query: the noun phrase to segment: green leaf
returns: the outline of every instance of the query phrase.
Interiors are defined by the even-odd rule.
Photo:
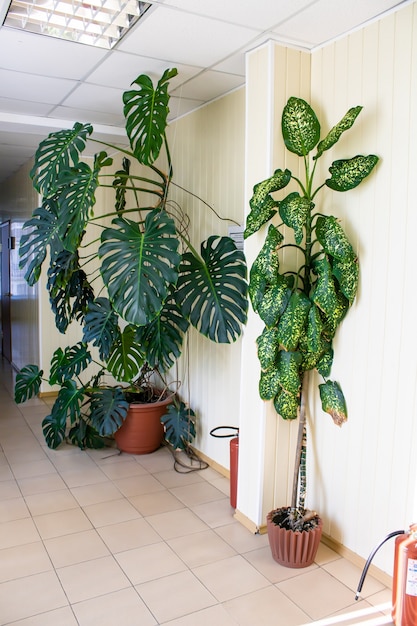
[[[354,259],[356,255],[345,233],[335,217],[331,216],[318,216],[316,224],[316,234],[317,238],[323,247],[327,254],[339,260],[346,261],[350,259]]]
[[[91,395],[91,400],[90,407],[91,411],[90,416],[91,424],[99,434],[101,436],[108,437],[114,434],[118,430],[125,420],[129,406],[128,402],[125,399],[123,392],[119,387],[113,388],[102,388],[94,391]]]
[[[277,191],[287,186],[291,179],[291,172],[287,169],[284,171],[277,169],[271,177],[255,185],[253,189],[253,195],[250,201],[250,206],[251,210],[247,218],[246,227],[244,233],[244,238],[248,237],[259,230],[261,226],[271,219],[277,213],[276,208],[279,204],[270,195],[271,192]]]
[[[303,238],[303,229],[310,211],[310,202],[306,197],[300,196],[298,192],[292,192],[285,199],[279,202],[279,211],[281,218],[286,225],[293,229],[296,243],[300,244]]]
[[[84,397],[84,390],[81,388],[77,388],[75,381],[66,379],[62,384],[57,397],[53,406],[51,416],[55,418],[57,424],[63,424],[63,419],[69,417],[71,423],[75,423],[81,414],[81,408]]]
[[[293,351],[297,349],[300,339],[305,331],[305,329],[308,313],[311,306],[311,302],[307,296],[301,292],[293,292],[287,306],[278,323],[278,331],[279,341],[286,350]]]
[[[41,267],[47,253],[48,245],[51,249],[51,256],[54,256],[54,251],[62,246],[60,239],[60,225],[58,219],[57,206],[55,200],[45,200],[42,206],[34,210],[32,216],[23,226],[23,234],[20,241],[19,252],[20,259],[19,268],[22,269],[26,267],[25,279],[31,287],[38,281],[41,273]]]
[[[320,375],[325,378],[329,376],[330,374],[333,361],[334,352],[331,343],[328,343],[326,349],[323,353],[318,362],[316,368]]]
[[[43,371],[36,365],[27,365],[22,367],[16,376],[16,380],[14,394],[15,402],[19,404],[24,402],[29,399],[36,396],[39,392],[42,381]]]
[[[355,298],[357,292],[359,277],[359,264],[357,258],[352,258],[344,261],[336,259],[331,261],[333,275],[335,276],[338,282],[340,290],[349,301],[351,304]]]
[[[331,177],[324,182],[331,189],[342,192],[355,188],[369,175],[379,159],[376,155],[371,155],[365,156],[359,155],[350,159],[346,159],[334,161],[329,170]]]
[[[337,292],[332,274],[332,270],[329,261],[325,258],[314,262],[314,270],[318,277],[314,290],[311,296],[312,300],[324,314],[326,320],[326,324],[333,334],[337,327],[346,314],[349,307],[349,302],[342,294]]]
[[[250,274],[249,293],[254,311],[258,313],[258,308],[262,301],[268,284],[275,284],[282,281],[279,277],[279,247],[283,240],[283,236],[275,226],[271,224],[268,229],[268,232],[263,246],[251,268]]]
[[[112,346],[118,335],[119,328],[118,323],[118,317],[114,311],[109,300],[103,297],[100,297],[89,304],[84,320],[83,341],[86,343],[90,342],[99,349],[99,354],[101,359],[106,360],[109,356]]]
[[[280,317],[287,306],[291,295],[291,286],[292,281],[283,276],[279,275],[278,278],[278,282],[266,288],[262,297],[259,298],[259,303],[257,307],[257,311],[260,317],[267,327],[274,327],[278,322]],[[250,288],[252,285],[251,281]]]
[[[51,360],[51,369],[49,382],[51,385],[56,384],[60,384],[64,381],[80,375],[82,371],[84,371],[92,361],[91,355],[84,343],[80,342],[71,347],[66,347],[64,351],[60,348],[56,349]]]
[[[139,376],[141,368],[144,363],[144,355],[142,346],[137,342],[136,335],[136,327],[127,324],[122,333],[118,333],[118,337],[113,343],[111,352],[106,365],[107,369],[114,377],[117,381],[129,383],[133,381]]]
[[[322,342],[323,322],[318,308],[314,303],[310,309],[308,315],[307,331],[306,332],[307,349],[311,352],[318,352],[322,347]]]
[[[66,129],[52,133],[44,140],[40,144],[36,152],[34,165],[30,173],[35,189],[40,193],[47,197],[53,195],[56,190],[56,180],[62,169],[77,165],[79,161],[79,155],[84,149],[86,144],[87,136],[93,132],[93,127],[89,124],[85,124],[75,123],[72,129]]]
[[[42,420],[42,428],[45,440],[49,448],[55,449],[65,440],[66,430],[66,415],[58,412],[53,412]]]
[[[157,368],[161,371],[167,371],[180,356],[183,342],[184,334],[187,330],[189,326],[188,320],[184,317],[180,308],[171,298],[164,305],[161,311],[153,321],[149,325],[138,328],[136,334],[137,340],[143,348],[147,361],[152,368]]]
[[[280,350],[277,365],[279,373],[279,384],[284,390],[292,395],[297,396],[299,392],[301,384],[299,368],[302,362],[302,355],[298,352]]]
[[[276,411],[283,419],[288,420],[293,420],[298,417],[299,399],[296,395],[291,394],[281,389],[274,399],[274,407]]]
[[[119,217],[112,221],[113,226],[104,230],[101,237],[101,243],[98,254],[102,261],[101,271],[104,282],[107,287],[112,304],[117,313],[127,321],[138,326],[148,324],[159,313],[168,294],[170,285],[176,283],[180,256],[177,251],[179,243],[177,238],[174,220],[165,212],[154,210],[147,214],[142,233],[140,225],[133,221]]]
[[[243,253],[237,249],[232,239],[228,237],[218,237],[212,236],[206,241],[201,244],[201,259],[190,252],[185,253],[180,267],[180,274],[177,285],[177,301],[180,305],[183,314],[200,333],[219,343],[228,343],[236,340],[241,333],[241,326],[246,323],[248,304],[247,298],[246,265]]]
[[[317,144],[320,138],[320,125],[315,113],[308,103],[302,99],[294,97],[290,97],[283,111],[282,118],[282,131],[284,142],[288,150],[300,156],[306,156]]]
[[[345,399],[341,387],[337,382],[328,380],[325,384],[319,385],[320,394],[323,410],[331,415],[333,420],[336,425],[341,426],[347,419],[347,409]]]
[[[73,445],[77,445],[81,449],[103,449],[106,445],[105,439],[99,435],[95,429],[88,424],[85,420],[81,418],[69,431],[68,436],[69,439]]]
[[[131,84],[138,85],[138,89],[126,91],[123,95],[124,113],[126,120],[126,130],[133,152],[140,163],[151,165],[158,158],[165,135],[169,110],[169,101],[170,97],[168,93],[169,81],[177,75],[177,69],[167,69],[159,80],[155,89],[150,78],[146,75],[141,75]]]
[[[179,406],[175,403],[168,405],[166,414],[161,417],[161,421],[165,428],[165,439],[171,444],[174,449],[186,449],[192,442],[196,434],[195,427],[195,414],[193,410],[189,408],[181,401]]]
[[[349,109],[340,122],[330,130],[327,136],[321,141],[319,143],[317,147],[317,153],[315,159],[319,158],[323,153],[325,151],[329,149],[339,140],[342,133],[351,128],[363,107],[361,106],[357,106]]]
[[[276,365],[276,363],[279,351],[279,346],[277,330],[274,328],[264,328],[263,332],[256,340],[258,351],[258,358],[260,362],[262,370],[267,370]]]
[[[77,167],[62,171],[58,179],[58,185],[61,189],[61,193],[58,199],[60,215],[59,219],[63,229],[61,233],[61,238],[66,249],[70,251],[76,250],[80,243],[80,239],[86,226],[90,211],[96,202],[95,197],[95,192],[98,185],[98,170],[93,170],[85,163],[80,163]]]
[[[128,178],[129,178],[131,162],[128,158],[124,157],[122,163],[122,169],[117,171],[114,176],[113,187],[115,188],[116,194],[115,208],[117,212],[121,212],[125,209],[126,203],[126,193],[127,191],[126,186]]]
[[[272,400],[277,394],[281,388],[279,382],[279,372],[277,368],[271,368],[266,371],[262,371],[261,374],[259,384],[259,392],[261,399],[266,400]]]

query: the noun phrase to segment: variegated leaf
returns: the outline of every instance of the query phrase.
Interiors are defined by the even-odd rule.
[[[300,339],[305,330],[308,313],[311,306],[311,301],[303,292],[293,292],[286,308],[278,323],[278,331],[279,341],[286,350],[296,350]]]
[[[291,281],[287,280],[285,276],[278,275],[278,282],[266,288],[263,297],[260,301],[257,310],[260,317],[267,327],[275,326],[287,305],[291,294]]]
[[[294,97],[290,97],[283,111],[282,118],[282,132],[284,141],[287,149],[299,156],[306,156],[317,144],[320,138],[320,125],[315,113],[308,103],[302,99]]]
[[[345,399],[341,387],[337,382],[328,380],[326,383],[319,385],[320,394],[323,410],[331,415],[333,420],[336,425],[341,426],[347,419],[347,409]]]
[[[268,232],[263,246],[252,266],[250,276],[250,281],[255,276],[259,274],[269,283],[273,285],[277,280],[279,268],[279,255],[278,257],[279,248],[283,240],[283,236],[275,226],[271,224],[268,229]]]
[[[328,255],[337,259],[343,260],[354,259],[356,256],[354,251],[343,229],[340,224],[334,216],[318,216],[316,224],[316,235],[318,240]]]
[[[277,191],[285,187],[291,179],[291,172],[287,169],[284,171],[277,169],[271,177],[255,185],[253,189],[253,195],[250,201],[250,205],[251,211],[248,216],[244,233],[244,238],[248,237],[255,232],[257,232],[261,226],[271,219],[276,213],[276,209],[278,202],[273,199],[270,193]]]
[[[351,128],[356,119],[363,107],[361,106],[357,106],[349,109],[349,110],[338,124],[331,129],[326,137],[321,141],[319,143],[317,147],[317,154],[314,158],[319,158],[323,152],[331,148],[339,139],[343,132]]]
[[[308,315],[308,319],[306,335],[307,339],[307,346],[308,350],[312,352],[316,352],[320,350],[322,346],[322,342],[323,322],[319,310],[315,304],[313,304],[310,309]]]
[[[332,271],[338,282],[340,290],[347,299],[348,299],[351,304],[356,296],[359,278],[359,265],[357,257],[345,260],[333,259],[332,264]]]
[[[276,365],[276,363],[279,351],[279,344],[277,338],[277,331],[275,328],[269,329],[265,327],[261,335],[257,338],[258,356],[262,370],[266,370]]]
[[[287,420],[291,420],[296,419],[298,415],[299,401],[298,397],[283,390],[282,390],[274,397],[274,407],[276,411],[283,419]]]
[[[281,218],[285,224],[294,230],[295,243],[300,244],[303,238],[303,228],[306,222],[310,208],[310,202],[306,197],[300,196],[298,192],[292,192],[285,199],[279,202],[279,211]]]
[[[332,178],[326,180],[325,183],[331,189],[342,192],[355,188],[369,175],[380,158],[374,155],[362,156],[364,155],[358,155],[350,159],[346,159],[335,161],[329,169]]]
[[[302,355],[298,352],[280,350],[278,357],[279,385],[286,391],[294,395],[298,395],[301,384],[299,368],[302,362]]]
[[[264,372],[261,372],[261,375],[259,383],[259,392],[261,399],[266,400],[272,400],[278,392],[280,388],[279,381],[279,372],[276,368],[272,368]]]

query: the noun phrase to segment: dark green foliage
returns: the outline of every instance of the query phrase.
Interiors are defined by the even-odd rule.
[[[92,125],[76,123],[73,128],[52,133],[39,145],[31,175],[34,186],[43,196],[42,204],[25,224],[20,247],[20,269],[26,268],[25,278],[31,286],[39,280],[43,264],[48,262],[47,287],[57,329],[64,335],[75,320],[82,326],[82,341],[75,345],[57,349],[52,358],[48,383],[60,387],[55,404],[42,424],[47,445],[55,448],[66,439],[81,447],[99,446],[121,426],[127,411],[126,394],[144,391],[152,382],[152,373],[161,379],[181,355],[185,333],[191,323],[204,335],[217,342],[234,342],[240,335],[247,316],[247,284],[245,258],[230,238],[212,235],[200,245],[200,254],[191,244],[187,230],[189,218],[177,204],[173,214],[169,193],[173,171],[166,133],[169,108],[169,81],[178,74],[176,69],[167,69],[154,87],[151,78],[142,74],[123,95],[126,133],[132,149],[122,149],[122,165],[112,171],[113,160],[105,150],[98,151],[93,160],[82,160],[86,144],[97,144],[116,153],[119,148],[94,138]],[[16,379],[16,400],[21,403],[39,392],[43,374],[36,366],[26,366]],[[114,209],[99,206],[99,188],[108,188],[115,194]],[[191,440],[175,425],[167,429],[178,447]],[[269,182],[267,194],[290,180],[288,171]],[[179,406],[178,423],[189,423],[194,414]],[[160,155],[167,168],[166,173],[155,164]],[[188,429],[189,437],[196,432],[192,422]]]
[[[186,449],[192,442],[196,434],[195,427],[195,413],[182,402],[178,403],[180,404],[174,403],[168,405],[166,414],[162,416],[161,421],[164,425],[167,439],[170,442],[174,449]]]

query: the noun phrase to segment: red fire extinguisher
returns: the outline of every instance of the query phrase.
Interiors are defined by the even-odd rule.
[[[395,531],[386,536],[382,542],[376,547],[368,558],[363,571],[355,598],[357,600],[363,585],[366,574],[373,557],[379,548],[389,539],[395,536],[394,564],[393,573],[392,602],[392,618],[395,626],[417,626],[417,524],[412,524],[408,531],[403,530]]]
[[[231,438],[230,443],[230,503],[233,508],[236,508],[237,504],[237,492],[238,470],[239,434],[239,430],[237,427],[229,426],[220,426],[210,430],[210,435],[219,438]],[[216,434],[223,430],[232,431],[231,433],[221,434]]]

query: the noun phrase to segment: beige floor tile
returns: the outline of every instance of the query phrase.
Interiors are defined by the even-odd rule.
[[[73,609],[78,621],[79,626],[152,626],[157,623],[148,609],[135,590],[131,588],[114,592],[100,597],[74,604]]]
[[[0,482],[0,501],[8,500],[13,498],[17,498],[22,495],[17,482],[14,480],[6,480]]]
[[[30,513],[26,505],[25,500],[21,497],[11,499],[7,499],[0,501],[0,523],[30,517]]]
[[[167,513],[163,513],[147,517],[147,520],[158,533],[165,540],[207,530],[207,526],[196,516],[189,509],[179,509],[181,510],[172,511]]]
[[[175,487],[170,489],[171,493],[187,506],[192,507],[209,502],[226,499],[225,494],[211,484],[206,482],[200,482],[202,483],[197,483],[180,487]]]
[[[6,465],[2,464],[1,466],[0,464],[0,482],[5,481],[10,481],[14,479],[14,476],[9,465],[7,463]]]
[[[184,563],[167,544],[163,542],[153,544],[122,552],[114,556],[128,577],[132,584],[136,585],[186,570],[187,568]]]
[[[282,566],[273,559],[269,545],[257,550],[252,550],[244,554],[246,560],[273,584],[277,583],[286,579],[300,575],[300,570]],[[318,567],[315,563],[309,567],[302,569],[302,574],[316,569]]]
[[[70,603],[77,603],[92,598],[104,595],[122,589],[131,587],[130,582],[112,556],[108,556],[57,569],[57,573]]]
[[[279,583],[277,587],[313,619],[317,620],[341,610],[351,605],[354,595],[351,590],[328,573],[320,568],[312,571]]]
[[[109,555],[109,551],[96,530],[88,530],[50,539],[44,541],[45,547],[55,568],[63,567]]]
[[[27,461],[27,460],[23,463],[15,463],[11,464],[12,471],[16,479],[29,477],[33,477],[56,473],[56,469],[52,463],[46,457],[45,459],[34,461]]]
[[[164,486],[150,474],[146,474],[125,478],[115,479],[114,483],[121,493],[127,497],[151,493],[164,490]]]
[[[172,467],[166,470],[158,472],[153,474],[157,480],[167,488],[170,489],[177,487],[180,487],[197,483],[200,484],[204,481],[199,472],[194,472],[182,473],[174,471],[173,472]]]
[[[137,590],[144,601],[155,617],[158,623],[162,623],[203,609],[216,604],[216,600],[210,593],[190,571],[185,571],[176,574],[142,584],[137,586]]]
[[[119,497],[119,499],[106,502],[101,502],[89,505],[83,507],[86,514],[96,528],[117,523],[140,518],[140,514],[134,506],[127,500]]]
[[[161,538],[155,530],[150,526],[144,518],[140,518],[109,525],[98,528],[98,532],[113,554],[123,551],[154,543],[159,542]]]
[[[234,510],[230,505],[229,499],[221,499],[191,507],[192,511],[210,527],[215,528],[229,524],[235,523],[234,516]]]
[[[252,593],[246,594],[224,603],[224,607],[240,626],[252,626],[256,625],[269,626],[298,626],[310,620],[307,615],[281,592],[276,588],[271,586]]]
[[[123,478],[148,474],[147,470],[142,466],[137,463],[132,459],[128,459],[122,462],[109,464],[103,464],[101,468],[108,478],[113,479]]]
[[[138,510],[141,515],[146,516],[177,510],[185,507],[185,505],[181,502],[167,490],[146,494],[138,496],[132,496],[128,499],[134,507]]]
[[[36,542],[40,540],[40,536],[35,524],[31,518],[22,519],[5,522],[0,524],[0,549],[12,547]]]
[[[71,488],[87,485],[92,485],[103,482],[106,482],[108,479],[104,473],[97,467],[90,467],[74,470],[60,470],[60,474],[68,487]]]
[[[8,451],[6,458],[10,464],[19,463],[24,463],[30,461],[36,461],[43,460],[48,457],[40,445],[32,445],[24,450],[17,449]]]
[[[144,455],[128,455],[134,457],[135,461],[137,462],[149,472],[153,474],[157,472],[168,470],[172,471],[174,466],[174,460],[173,456],[167,447],[162,447],[153,453]]]
[[[65,489],[56,491],[30,495],[26,496],[25,500],[32,516],[41,515],[61,511],[78,507],[78,503],[69,490]]]
[[[212,530],[208,530],[203,532],[193,534],[168,540],[169,545],[190,568],[192,568],[237,555],[235,551],[230,545],[225,542]]]
[[[215,625],[220,626],[237,626],[237,622],[233,619],[223,606],[219,604],[184,616],[164,623],[164,626],[211,626]]]
[[[73,612],[70,607],[64,607],[58,609],[45,612],[22,620],[14,621],[7,626],[79,626]]]
[[[34,575],[27,578],[21,578],[0,584],[0,625],[9,624],[22,619],[61,607],[68,606],[68,601],[56,575],[54,571]]]
[[[339,555],[329,547],[324,544],[325,543],[320,543],[316,556],[315,561],[318,565],[323,565],[332,561],[336,560],[341,559],[340,555]]]
[[[23,478],[18,480],[18,484],[21,491],[24,496],[39,493],[44,493],[44,492],[61,490],[67,488],[66,484],[58,474],[51,474],[47,475],[29,478]]]
[[[331,616],[319,621],[326,623],[336,623],[341,626],[388,626],[392,624],[392,621],[390,615],[385,614],[376,607],[371,606],[367,601],[362,600],[350,605],[344,609],[333,614]]]
[[[47,552],[42,542],[37,542],[13,547],[0,550],[0,582],[4,582],[12,580],[16,578],[26,577],[35,574],[52,570],[52,565]]]
[[[194,568],[193,572],[218,601],[223,602],[242,595],[261,589],[270,585],[269,581],[263,576],[241,556],[237,555],[229,558],[206,565]]]
[[[71,509],[69,510],[56,512],[34,517],[35,524],[38,529],[39,533],[44,540],[73,533],[90,529],[92,526],[89,520],[85,514],[81,509]]]
[[[339,559],[323,565],[323,569],[327,571],[336,578],[342,582],[353,591],[356,592],[362,571],[360,568],[349,562],[343,559]],[[365,580],[361,593],[361,597],[365,598],[378,592],[380,592],[385,586],[374,578],[368,573]]]
[[[121,492],[109,481],[106,482],[72,488],[71,491],[81,506],[84,506],[116,500],[121,498]]]
[[[238,522],[234,521],[235,522],[215,529],[217,533],[239,553],[243,553],[264,547],[269,545],[267,534],[254,534],[252,533]]]

